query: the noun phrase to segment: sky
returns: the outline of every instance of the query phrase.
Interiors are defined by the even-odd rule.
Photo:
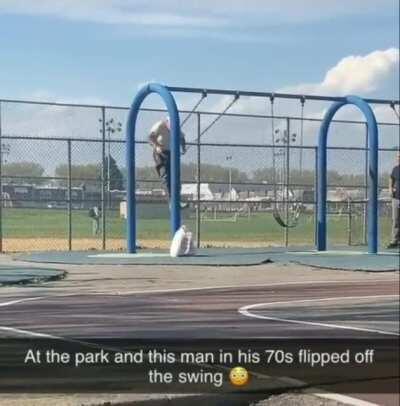
[[[188,86],[275,91],[284,88],[295,89],[311,83],[321,83],[329,71],[348,58],[364,57],[374,52],[381,52],[380,56],[357,67],[366,70],[373,65],[386,64],[376,75],[380,81],[378,89],[361,79],[352,87],[362,95],[378,94],[383,97],[395,97],[398,90],[387,86],[398,58],[392,55],[390,61],[385,60],[385,51],[398,48],[398,21],[397,0],[326,0],[322,2],[311,0],[186,0],[0,0],[0,26],[1,50],[0,97],[89,101],[128,105],[141,83],[154,80],[174,86]],[[344,85],[340,80],[326,88],[332,93],[342,93]]]
[[[140,86],[149,81],[157,81],[173,86],[292,92],[300,94],[347,95],[393,99],[399,99],[399,27],[398,0],[185,0],[0,0],[0,43],[1,47],[0,98],[120,105],[128,106]],[[30,109],[22,121],[19,110],[4,112],[9,115],[2,121],[7,133],[58,136],[91,136],[98,118],[95,113],[79,120],[70,110]],[[247,99],[234,106],[233,112],[265,112],[266,106],[255,99]],[[326,105],[308,104],[307,117],[320,117],[326,109]],[[210,99],[206,107],[221,112],[230,98]],[[299,115],[299,106],[283,103],[276,108],[278,113]],[[231,140],[244,136],[235,125],[226,124],[224,135],[229,134]],[[390,109],[376,107],[378,119],[394,121],[394,117]],[[181,97],[177,100],[180,108],[188,108],[196,103],[196,96]],[[340,117],[361,119],[361,115],[348,108]],[[147,104],[159,106],[159,102],[151,97]]]

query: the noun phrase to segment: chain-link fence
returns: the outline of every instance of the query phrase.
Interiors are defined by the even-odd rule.
[[[121,107],[89,106],[0,100],[0,251],[51,250],[125,249],[126,210],[125,127],[128,109]],[[317,137],[320,119],[284,115],[285,111],[278,111],[278,115],[227,113],[205,133],[201,133],[216,117],[215,113],[201,111],[191,115],[184,127],[189,150],[182,158],[182,198],[189,206],[182,211],[183,221],[195,234],[199,246],[264,246],[313,245],[315,241]],[[366,244],[367,216],[368,160],[365,122],[340,120],[332,124],[328,157],[329,240],[336,244]],[[156,174],[147,135],[152,124],[165,117],[165,110],[143,109],[138,122],[136,157],[138,240],[142,247],[167,247],[170,241],[169,210],[166,195]],[[394,120],[380,124],[380,241],[390,240],[391,215],[388,179],[399,145],[399,124]],[[295,227],[281,227],[273,216],[277,203],[281,203],[283,220],[289,221],[295,206],[301,208]],[[279,145],[275,143],[272,132],[286,134],[286,140]],[[182,119],[189,113],[181,111]]]

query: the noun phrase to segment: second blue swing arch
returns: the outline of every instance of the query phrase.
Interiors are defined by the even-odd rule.
[[[378,250],[378,150],[379,146],[378,133],[378,128],[375,116],[371,108],[367,102],[361,98],[356,96],[346,96],[343,101],[339,101],[331,105],[325,115],[319,131],[317,178],[318,185],[317,190],[317,247],[318,251],[325,251],[327,248],[327,229],[326,225],[327,219],[327,143],[328,131],[333,118],[337,111],[342,107],[349,104],[353,105],[359,108],[366,118],[368,131],[368,171],[369,175],[368,200],[368,252],[372,254],[376,254]]]

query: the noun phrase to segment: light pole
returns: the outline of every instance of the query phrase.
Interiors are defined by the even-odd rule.
[[[1,159],[3,159],[3,156],[11,154],[10,153],[10,144],[8,144],[2,143],[1,146]],[[5,163],[6,163],[5,159],[4,162]],[[2,162],[3,164],[3,161]]]
[[[231,165],[229,165],[228,170],[229,189],[229,200],[231,200],[232,194],[232,170]],[[228,155],[227,157],[226,155],[226,161],[232,161],[232,155]]]
[[[106,132],[108,136],[108,145],[107,172],[107,187],[108,197],[109,209],[111,205],[111,180],[110,176],[111,168],[110,164],[111,160],[111,134],[122,132],[122,123],[118,121],[114,120],[114,118],[110,118],[109,120],[105,121],[105,125],[104,127]],[[99,119],[99,123],[100,121],[102,124],[103,119]],[[100,129],[100,133],[103,133],[103,129]]]
[[[0,155],[0,166],[2,169],[3,161],[3,156],[9,155],[10,153],[10,144],[2,143],[1,142]],[[0,189],[1,198],[3,195],[3,182],[0,182],[1,186],[1,191]],[[4,158],[4,163],[8,162],[5,159]],[[3,176],[2,172],[1,175],[2,176]]]
[[[282,135],[280,129],[276,129],[274,136],[275,137],[274,144],[282,144],[282,146],[277,152],[273,151],[275,157],[283,157],[282,163],[284,175],[285,176],[289,169],[290,153],[290,147],[291,143],[295,143],[297,139],[297,134],[293,133],[289,135],[288,129],[283,130]],[[286,166],[284,161],[286,158]]]

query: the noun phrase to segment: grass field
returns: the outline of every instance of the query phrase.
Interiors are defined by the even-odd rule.
[[[284,245],[284,229],[277,224],[270,213],[256,213],[248,217],[239,217],[236,222],[231,221],[232,217],[224,220],[220,218],[216,221],[209,220],[201,223],[201,241],[208,244],[241,245]],[[49,249],[53,249],[51,242],[56,240],[67,241],[68,235],[68,218],[66,210],[58,209],[24,209],[8,208],[3,210],[3,237],[7,251],[7,240],[30,240],[34,246],[35,240],[45,239],[49,241]],[[169,221],[166,217],[162,218],[158,214],[157,218],[138,218],[138,239],[145,245],[146,241],[170,241]],[[92,236],[92,221],[88,216],[86,210],[74,210],[72,214],[72,240],[92,241],[95,248],[95,241],[101,239],[101,235]],[[289,229],[289,244],[301,244],[310,245],[314,244],[314,216],[309,214],[303,214],[297,227]],[[125,238],[125,220],[121,219],[116,211],[108,211],[106,218],[106,237],[108,242],[117,241],[122,245]],[[347,217],[329,216],[328,231],[329,242],[337,244],[347,244],[348,238]],[[353,221],[353,239],[355,243],[362,241],[362,217],[355,217]],[[390,218],[382,218],[380,222],[380,233],[382,242],[386,242],[390,237]],[[195,232],[195,224],[194,213],[185,211],[183,221],[191,230]]]

